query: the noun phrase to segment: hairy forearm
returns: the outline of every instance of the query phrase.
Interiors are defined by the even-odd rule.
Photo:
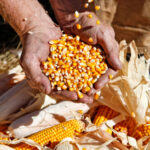
[[[45,24],[49,24],[50,27],[54,27],[54,23],[52,21],[46,13],[42,6],[41,6],[37,0],[0,0],[0,13],[7,22],[13,27],[20,37],[22,37],[26,32],[30,31],[34,32],[33,31],[39,28]]]

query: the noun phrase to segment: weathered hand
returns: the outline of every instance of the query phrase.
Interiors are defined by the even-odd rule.
[[[42,27],[34,29],[31,31],[25,34],[22,38],[23,47],[23,51],[21,59],[21,65],[23,68],[26,74],[30,86],[40,90],[45,93],[49,94],[51,91],[50,81],[49,81],[47,77],[43,74],[40,66],[41,62],[46,60],[49,54],[49,46],[48,41],[51,40],[58,39],[61,35],[61,31],[59,27],[54,27],[50,28],[49,26],[45,26],[45,27],[42,28]]]
[[[107,60],[109,65],[109,68],[105,74],[101,76],[99,80],[95,83],[94,87],[91,91],[87,93],[81,101],[88,102],[92,102],[91,98],[92,96],[96,91],[101,89],[110,79],[109,80],[109,75],[113,75],[114,76],[117,72],[117,70],[121,69],[121,63],[119,59],[119,47],[117,42],[115,39],[115,35],[114,31],[112,27],[101,22],[99,23],[101,24],[95,24],[98,19],[96,15],[92,12],[85,9],[84,8],[83,6],[85,2],[84,0],[82,2],[79,0],[72,2],[68,0],[51,0],[51,3],[53,7],[58,21],[65,32],[70,34],[79,35],[83,41],[93,45],[98,45],[102,46],[103,50],[105,51]],[[74,12],[76,11],[80,12],[79,13],[79,17],[77,18],[74,17]],[[81,29],[80,30],[76,28],[77,23],[81,25]],[[89,42],[88,38],[92,38],[94,42]],[[88,14],[92,14],[92,18],[88,18]]]
[[[117,72],[117,70],[121,69],[121,63],[119,59],[119,47],[117,42],[115,39],[115,34],[113,28],[110,26],[102,23],[98,24],[96,24],[97,19],[98,20],[97,16],[93,13],[89,12],[83,12],[85,13],[81,13],[80,17],[76,19],[76,21],[70,26],[71,27],[67,26],[63,28],[67,31],[71,31],[72,33],[80,36],[82,40],[90,44],[95,45],[101,45],[106,55],[107,60],[108,62],[109,68],[105,74],[101,76],[99,80],[95,83],[95,88],[96,90],[100,90],[110,79],[109,80],[109,75],[113,75],[114,76]],[[80,24],[82,28],[79,31],[76,26],[78,24]],[[89,38],[93,38],[93,42],[91,42],[90,43]],[[90,13],[92,16],[92,18],[87,17]]]

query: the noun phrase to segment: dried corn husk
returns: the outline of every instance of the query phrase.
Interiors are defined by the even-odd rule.
[[[14,149],[8,146],[0,144],[0,150],[14,150]]]
[[[137,48],[134,41],[127,45],[125,41],[122,41],[120,45],[121,50],[120,51],[120,58],[123,63],[123,68],[119,72],[117,76],[113,79],[102,89],[101,94],[99,101],[117,111],[125,115],[129,115],[130,116],[134,114],[134,116],[136,120],[139,124],[145,122],[147,111],[149,107],[149,102],[150,96],[149,92],[150,84],[149,71],[150,61],[145,59],[144,56],[138,58],[138,53]],[[128,53],[132,54],[131,55],[129,63],[126,59]]]
[[[78,113],[78,110],[82,110],[83,112],[83,114],[89,111],[90,108],[97,106],[98,103],[97,102],[92,105],[89,106],[88,104],[80,103],[69,101],[61,101],[61,102],[54,105],[51,105],[42,110],[36,111],[32,113],[26,115],[16,120],[9,126],[9,130],[13,135],[14,136],[18,138],[23,137],[25,137],[41,130],[55,125],[59,123],[73,118],[77,115],[81,115],[80,116],[82,115]]]
[[[20,82],[25,79],[25,77],[24,73],[17,73],[19,74],[14,73],[12,74],[6,75],[0,78],[0,96],[5,92],[16,84]]]
[[[31,94],[33,91],[29,86],[26,81],[27,80],[23,81],[10,89],[6,92],[0,97],[0,123],[3,123],[4,120],[8,120],[6,119],[13,113],[17,111],[26,104],[32,99],[33,99],[33,96]]]
[[[81,136],[76,138],[75,140],[68,138],[67,138],[63,140],[56,146],[54,150],[83,150],[85,148],[87,150],[114,150],[116,149],[127,150],[127,148],[117,141],[116,138],[112,138],[111,136],[108,136],[108,134],[100,129],[96,129],[91,132],[86,133]]]
[[[27,103],[25,107],[20,109],[19,111],[11,114],[10,113],[9,117],[6,119],[11,122],[24,115],[31,112],[42,109],[52,104],[56,104],[56,100],[51,98],[51,97],[48,96],[42,93],[37,93],[32,100],[29,101],[29,103]]]

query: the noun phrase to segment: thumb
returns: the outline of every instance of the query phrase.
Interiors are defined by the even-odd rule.
[[[99,33],[98,35],[98,40],[97,38],[98,44],[100,44],[101,45],[104,50],[104,51],[106,55],[107,60],[109,64],[112,68],[116,70],[120,70],[122,66],[121,62],[119,58],[119,46],[117,42],[114,37],[110,34],[104,34],[102,37]]]

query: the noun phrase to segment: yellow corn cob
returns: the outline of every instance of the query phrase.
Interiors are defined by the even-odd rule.
[[[34,141],[42,146],[50,146],[52,148],[62,140],[65,138],[69,137],[72,138],[75,136],[80,134],[83,130],[83,123],[81,121],[75,120],[71,120],[59,124],[50,128],[44,130],[34,134],[28,137],[28,139],[30,139]],[[23,143],[16,146],[15,147],[16,150],[30,150],[37,149],[29,145]]]
[[[130,117],[126,118],[128,119],[122,121],[118,123],[113,127],[116,131],[125,133],[129,136],[131,136],[133,133],[136,126],[136,123],[134,118]]]
[[[150,136],[150,122],[145,123],[147,124],[143,124],[137,127],[134,132],[133,135],[133,137],[137,139],[138,140],[143,137],[146,136]]]
[[[6,134],[8,126],[6,125],[2,125],[4,126],[0,126],[0,140],[9,140],[10,138],[9,139],[7,132]]]
[[[101,49],[84,43],[80,41],[80,37],[79,36],[73,37],[66,34],[63,34],[61,38],[58,40],[53,40],[49,42],[50,44],[50,54],[46,61],[41,64],[43,72],[49,79],[51,83],[52,89],[63,90],[75,91],[77,94],[79,99],[83,97],[83,93],[87,93],[92,88],[94,83],[97,81],[100,76],[106,72],[107,68],[108,68],[105,60],[106,60],[105,56]],[[93,44],[94,40],[93,37],[89,37],[88,41]],[[82,27],[80,24],[76,24],[76,27],[79,31]],[[75,13],[77,18],[78,16],[78,12],[76,11]],[[91,18],[91,14],[89,14],[90,16]]]
[[[96,126],[100,126],[102,123],[115,117],[118,115],[119,115],[119,113],[106,106],[102,105],[98,108],[98,111],[97,111],[95,116],[93,122]]]

